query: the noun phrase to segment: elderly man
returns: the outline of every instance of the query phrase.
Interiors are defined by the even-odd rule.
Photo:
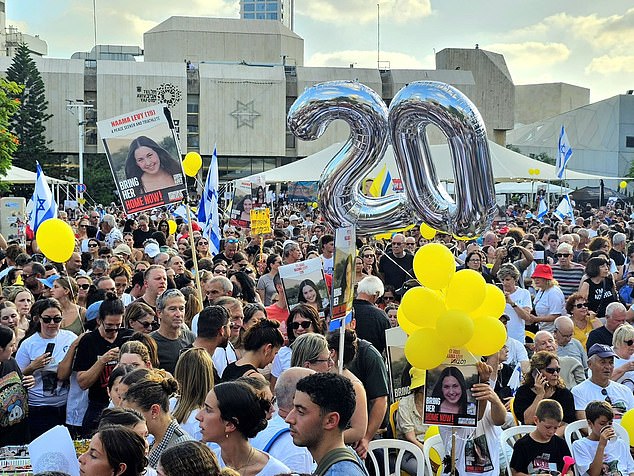
[[[386,348],[386,343],[385,330],[390,329],[391,326],[386,313],[375,305],[377,301],[384,293],[384,287],[382,282],[377,276],[367,276],[358,283],[357,292],[357,296],[353,302],[353,306],[356,323],[356,331],[359,338],[364,339],[372,343],[377,350],[382,354]]]
[[[309,451],[304,447],[299,447],[294,444],[290,431],[290,425],[284,421],[293,408],[293,399],[295,394],[297,382],[304,377],[316,373],[311,369],[300,367],[291,367],[281,374],[275,385],[275,394],[278,410],[269,421],[267,427],[251,440],[251,444],[255,448],[266,452],[281,461],[293,471],[302,474],[311,474],[313,469],[313,459]]]
[[[120,230],[116,226],[115,216],[108,214],[103,216],[101,223],[101,231],[104,236],[103,240],[110,248],[114,249],[119,243],[123,243],[123,236]]]
[[[624,413],[634,407],[634,397],[631,390],[626,386],[611,380],[614,367],[614,359],[616,355],[608,345],[594,344],[588,349],[588,362],[592,377],[571,389],[573,395],[578,419],[585,419],[585,409],[588,403],[597,400],[606,401],[611,404],[615,415],[615,419],[620,419]]]
[[[568,389],[575,387],[579,383],[583,382],[586,378],[582,364],[578,360],[573,357],[563,356],[565,357],[559,357],[559,362],[561,370],[560,375]],[[536,333],[534,341],[534,348],[535,352],[542,351],[548,351],[557,354],[558,346],[556,341],[551,333],[547,331],[540,331]]]
[[[583,346],[577,339],[573,338],[574,332],[574,322],[567,316],[559,316],[554,322],[555,327],[553,335],[558,345],[558,349],[557,354],[561,357],[567,356],[569,357],[573,357],[581,363],[584,369],[588,368],[587,355]]]
[[[401,288],[404,282],[412,277],[409,273],[413,266],[413,255],[409,254],[405,252],[405,235],[398,233],[392,237],[391,244],[391,251],[382,256],[379,263],[379,272],[383,278],[384,285],[390,285],[397,289]]]
[[[588,351],[593,344],[598,343],[610,346],[612,345],[613,335],[614,331],[620,326],[623,325],[628,317],[634,317],[634,310],[627,311],[624,305],[619,302],[611,302],[606,308],[606,312],[605,325],[592,330],[589,334],[586,344]]]
[[[76,278],[78,274],[81,271],[82,262],[80,253],[76,252],[73,252],[70,259],[65,263],[67,274],[71,277]]]
[[[213,276],[204,284],[205,300],[204,306],[213,303],[217,299],[223,296],[232,296],[233,290],[233,285],[231,281],[224,276]]]
[[[237,360],[237,356],[234,345],[238,338],[243,325],[244,316],[242,302],[232,297],[224,296],[214,301],[214,304],[222,306],[229,312],[230,320],[230,339],[225,348],[217,348],[212,358],[214,366],[221,378],[227,365]]]
[[[302,256],[301,250],[299,244],[294,241],[289,240],[284,244],[283,255],[283,262],[286,266],[286,264],[293,264],[301,260]]]

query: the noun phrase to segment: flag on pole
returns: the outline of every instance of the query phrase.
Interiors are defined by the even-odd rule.
[[[32,199],[33,207],[29,215],[29,224],[34,233],[35,233],[40,225],[46,220],[52,218],[57,218],[57,206],[55,202],[51,191],[47,183],[46,178],[39,163],[36,161],[37,169],[37,174],[35,187]]]
[[[566,218],[574,219],[574,213],[572,204],[569,196],[567,194],[562,197],[562,199],[557,208],[554,212],[554,214],[558,219],[562,221]]]
[[[201,200],[198,209],[198,221],[201,225],[203,229],[203,234],[209,241],[211,254],[214,256],[220,252],[220,239],[221,235],[220,231],[219,222],[218,202],[219,194],[218,161],[216,147],[214,147],[212,158]]]
[[[374,197],[378,197],[385,196],[389,190],[392,183],[392,178],[390,173],[387,167],[385,163],[377,176],[373,181],[369,191],[370,195]]]
[[[547,205],[545,197],[541,197],[539,203],[539,205],[537,215],[538,221],[542,222],[543,224],[544,218],[548,212],[548,205]]]
[[[563,125],[562,125],[558,143],[558,148],[556,164],[556,173],[558,178],[563,178],[565,168],[569,160],[573,153],[572,149]]]
[[[182,219],[184,223],[188,223],[187,214],[187,210],[184,204],[181,203],[180,205],[173,209],[172,213],[174,216]]]

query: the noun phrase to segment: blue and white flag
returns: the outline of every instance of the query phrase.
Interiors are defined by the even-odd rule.
[[[188,223],[187,212],[187,210],[184,204],[180,204],[180,205],[172,210],[172,213],[174,216],[182,219],[184,223]]]
[[[203,234],[209,241],[211,254],[214,256],[220,252],[220,240],[221,234],[219,224],[218,202],[219,194],[218,160],[215,146],[204,189],[198,209],[198,221],[203,228]]]
[[[544,219],[548,212],[548,206],[544,197],[541,197],[539,201],[539,205],[537,215],[538,222],[539,221],[543,223]]]
[[[554,214],[558,219],[562,221],[566,218],[574,219],[574,210],[570,198],[567,194],[562,197],[562,199],[557,208],[554,212]]]
[[[556,173],[558,178],[563,178],[565,168],[569,160],[573,153],[572,149],[563,125],[562,125],[558,143],[558,148],[556,164]]]
[[[35,233],[40,225],[46,220],[52,218],[57,218],[57,206],[55,202],[51,191],[47,183],[46,178],[39,163],[36,161],[37,169],[37,174],[35,188],[32,198],[33,207],[29,215],[29,224],[34,233]]]

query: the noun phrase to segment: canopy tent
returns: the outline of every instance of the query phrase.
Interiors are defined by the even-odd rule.
[[[7,173],[7,175],[3,177],[0,177],[0,181],[9,183],[18,184],[35,184],[37,176],[36,172],[32,172],[15,166],[11,166]],[[47,182],[50,184],[56,184],[63,185],[70,184],[70,182],[64,180],[52,178],[53,177],[46,176]]]
[[[537,181],[533,181],[531,182],[522,182],[518,183],[512,182],[508,182],[496,183],[495,186],[496,194],[534,194],[541,190],[548,190],[549,193],[554,194],[572,193],[573,189],[569,188]],[[449,193],[453,193],[454,190],[453,183],[449,183],[446,188]]]
[[[495,182],[530,181],[534,180],[547,181],[557,181],[556,167],[515,152],[489,140],[489,145]],[[256,176],[264,176],[267,183],[305,181],[319,180],[322,173],[328,163],[342,147],[343,143],[336,143],[318,152],[298,161],[261,173],[253,175],[242,180],[248,180]],[[442,181],[453,182],[454,179],[448,144],[430,146],[433,161],[435,165],[438,179]],[[391,144],[387,149],[384,157],[380,164],[368,174],[368,177],[375,177],[385,162],[392,178],[400,177],[396,165]],[[567,170],[565,180],[599,180],[605,177]],[[534,173],[537,168],[540,174]]]
[[[600,187],[584,187],[571,193],[571,198],[575,200],[578,204],[589,203],[598,206],[600,198]],[[629,202],[630,198],[623,194],[604,186],[604,202],[613,197],[614,197],[618,200],[625,202]]]

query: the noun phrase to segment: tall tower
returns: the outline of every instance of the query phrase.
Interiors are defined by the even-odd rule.
[[[245,19],[276,20],[282,22],[288,28],[293,30],[294,24],[294,0],[240,0],[240,18]]]

